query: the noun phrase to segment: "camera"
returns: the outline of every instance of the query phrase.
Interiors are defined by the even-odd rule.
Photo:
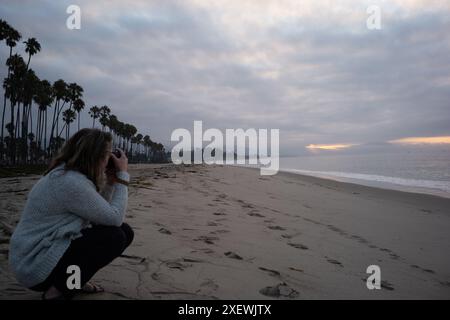
[[[109,169],[115,169],[114,161],[112,157],[110,157],[106,168]],[[114,155],[118,158],[122,157],[121,156],[121,154],[119,150],[117,149],[113,151]]]

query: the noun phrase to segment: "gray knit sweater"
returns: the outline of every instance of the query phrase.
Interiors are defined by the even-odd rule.
[[[91,222],[95,224],[118,226],[122,224],[127,206],[128,190],[126,186],[122,184],[106,185],[101,194],[97,192],[94,183],[83,174],[77,171],[71,170],[63,171],[65,163],[63,163],[39,179],[28,194],[27,200],[19,222],[10,240],[9,257],[9,264],[17,279],[23,285],[29,288],[44,281],[49,275],[70,244],[71,240],[80,237],[82,229],[90,226]],[[126,181],[130,179],[129,174],[124,171],[116,172],[117,177]]]

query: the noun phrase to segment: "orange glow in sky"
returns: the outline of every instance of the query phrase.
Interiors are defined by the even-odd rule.
[[[437,137],[411,137],[393,140],[389,141],[389,143],[406,144],[450,144],[450,136],[441,136]]]
[[[328,145],[320,144],[311,144],[305,147],[310,150],[338,150],[346,148],[353,146],[353,144],[332,144]]]

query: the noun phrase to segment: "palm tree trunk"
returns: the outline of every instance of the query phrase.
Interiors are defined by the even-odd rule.
[[[36,126],[36,145],[39,146],[40,140],[39,142],[40,134],[40,129],[41,115],[41,111],[42,110],[38,109],[37,121]]]
[[[52,144],[54,131],[55,127],[56,115],[58,111],[59,101],[60,100],[57,100],[55,101],[54,110],[52,122],[52,125],[50,135],[49,145],[51,148]],[[46,155],[48,155],[52,152],[50,152]],[[45,148],[44,150],[47,152]]]
[[[5,89],[4,96],[4,100],[3,111],[1,133],[1,141],[3,144],[4,134],[4,121],[6,106],[6,91]],[[9,79],[10,75],[10,67],[8,67],[8,72],[7,79]],[[10,47],[9,59],[12,55],[12,47]],[[3,157],[3,153],[2,155],[0,155],[2,157]]]
[[[17,106],[17,110],[16,121],[15,119],[16,123],[14,134],[14,137],[18,137],[18,131],[19,133],[18,127],[19,129],[20,113],[20,101]]]
[[[0,142],[2,145],[0,157],[0,160],[3,160],[4,148],[3,149],[4,133],[4,123],[6,107],[6,98],[5,96],[5,101],[3,109],[2,119],[1,126],[1,137]]]
[[[10,101],[11,115],[11,130],[9,134],[10,134],[10,143],[9,158],[10,162],[14,163],[14,151],[15,145],[14,132],[15,130],[14,125],[14,121],[15,103],[14,105],[12,101]]]
[[[62,133],[65,128],[67,123],[64,123],[63,127],[62,128],[57,137],[58,139],[60,137]]]
[[[29,56],[27,64],[27,71],[30,63],[31,58],[31,54],[29,54]]]
[[[23,104],[22,111],[21,131],[21,138],[20,138],[22,142],[20,153],[20,157],[22,162],[25,160],[26,150],[25,146],[23,144],[25,143],[25,145],[27,144],[25,132],[25,127],[26,115],[28,107],[27,105]]]
[[[44,113],[44,124],[45,128],[44,135],[44,150],[46,153],[47,147],[47,108],[46,106]]]
[[[30,121],[30,128],[32,134],[33,132],[33,115],[31,107],[30,110],[30,117],[29,115]],[[33,162],[32,155],[31,147],[32,145],[30,140],[30,153],[29,151],[30,158],[30,162]]]

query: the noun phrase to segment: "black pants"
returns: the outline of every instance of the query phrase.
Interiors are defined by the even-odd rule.
[[[86,228],[81,231],[83,236],[73,240],[68,248],[51,273],[45,281],[29,289],[36,291],[46,291],[52,286],[56,287],[66,298],[70,299],[78,290],[72,290],[67,288],[67,279],[72,275],[67,273],[68,266],[75,265],[80,268],[80,276],[81,287],[92,278],[96,272],[111,262],[123,252],[131,243],[134,237],[134,232],[128,224],[124,223],[119,227],[95,225],[91,228]]]

